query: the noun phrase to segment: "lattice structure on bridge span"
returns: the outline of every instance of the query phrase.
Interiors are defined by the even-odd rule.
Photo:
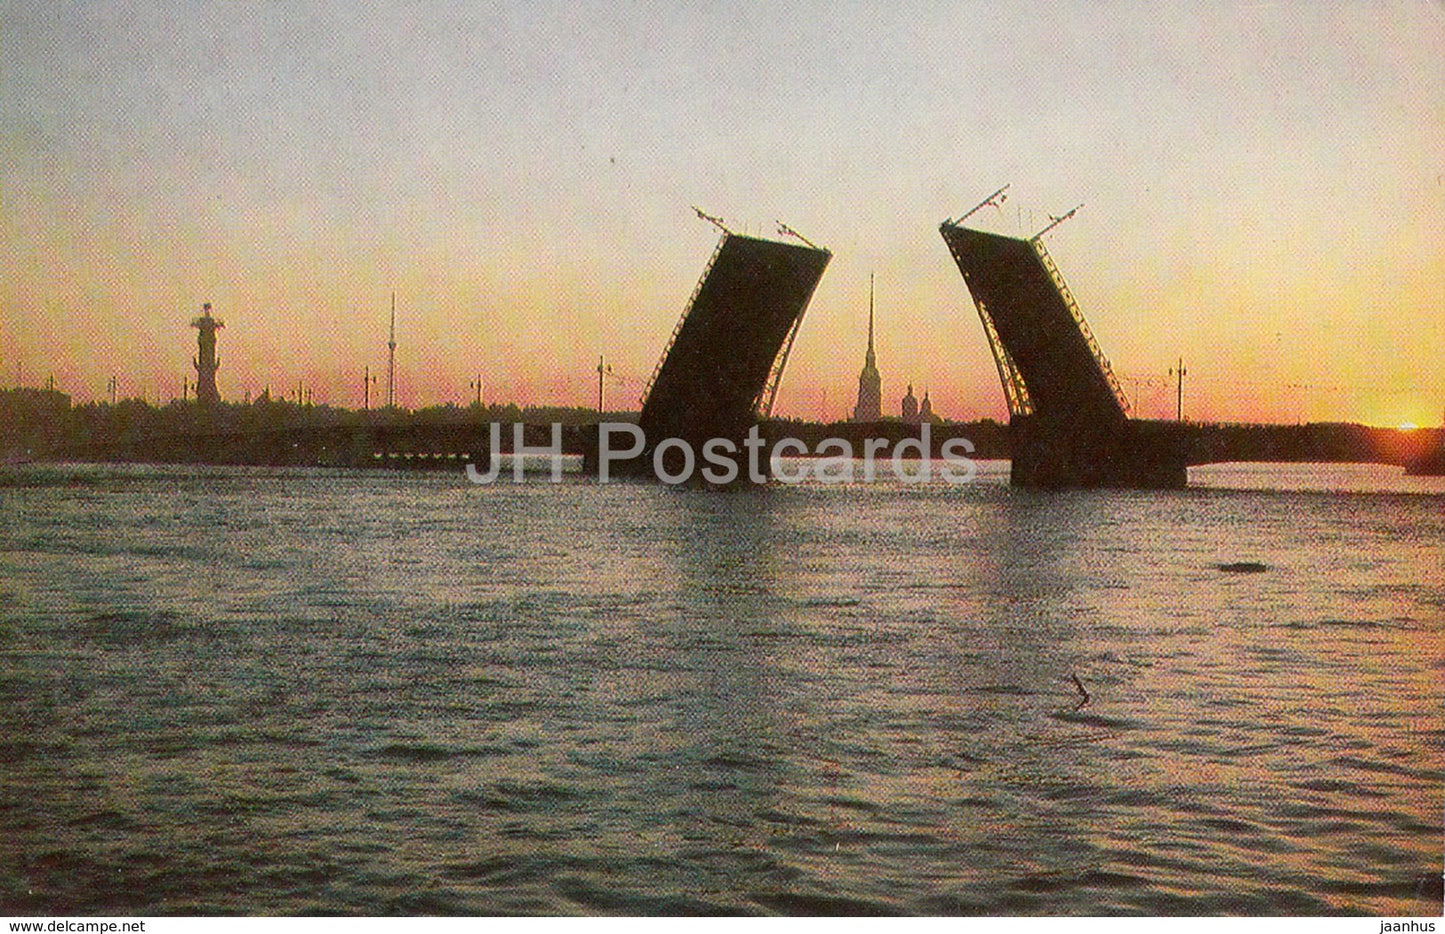
[[[713,437],[740,440],[757,419],[769,415],[789,352],[807,307],[832,253],[813,246],[747,237],[725,230],[661,356],[644,393],[639,422],[651,446],[668,437],[686,440],[696,449]]]
[[[945,222],[939,229],[969,289],[989,341],[1012,416],[1053,415],[1111,424],[1128,418],[1128,401],[1071,293],[1039,237],[1027,240],[994,234]]]

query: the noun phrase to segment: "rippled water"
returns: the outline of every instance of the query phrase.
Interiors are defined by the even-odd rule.
[[[1445,772],[1445,494],[1232,490],[1227,467],[1194,478],[1208,487],[1173,493],[1015,491],[994,470],[975,486],[776,487],[730,494],[580,482],[474,487],[455,475],[154,468],[27,467],[0,477],[0,913],[1183,913],[1440,913]],[[1290,486],[1251,467],[1240,486]],[[1256,574],[1220,570],[1239,561],[1265,564]]]

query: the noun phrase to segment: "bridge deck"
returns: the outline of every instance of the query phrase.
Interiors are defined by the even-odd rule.
[[[660,365],[638,420],[651,446],[666,438],[681,438],[697,449],[708,439],[719,436],[739,441],[757,418],[759,404],[784,343],[803,314],[832,254],[825,250],[726,233]]]
[[[1061,277],[1039,243],[945,223],[939,229],[979,310],[999,368],[1011,409],[1012,447],[1011,482],[1017,485],[1051,487],[1086,486],[1181,487],[1187,484],[1185,447],[1178,435],[1130,421],[1113,375]],[[1027,399],[1027,406],[1015,405],[1015,398]]]
[[[1025,382],[1035,415],[1048,419],[1061,415],[1085,424],[1113,427],[1127,416],[1096,354],[1096,348],[1070,308],[1068,300],[1031,241],[946,224],[940,229],[975,301],[983,305],[1009,355]]]

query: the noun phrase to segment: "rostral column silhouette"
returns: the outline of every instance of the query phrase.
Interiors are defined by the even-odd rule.
[[[216,331],[224,326],[223,322],[211,315],[211,303],[204,303],[202,315],[192,319],[191,326],[198,329],[198,356],[192,360],[197,373],[196,388],[196,397],[199,404],[208,406],[218,404],[220,399],[215,380],[215,374],[221,363],[216,355]]]

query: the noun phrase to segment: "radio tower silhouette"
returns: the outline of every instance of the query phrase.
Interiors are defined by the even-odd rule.
[[[395,373],[395,350],[397,345],[395,334],[395,294],[393,290],[391,297],[391,310],[388,349],[388,370],[386,406],[390,409],[395,407],[394,381]]]

